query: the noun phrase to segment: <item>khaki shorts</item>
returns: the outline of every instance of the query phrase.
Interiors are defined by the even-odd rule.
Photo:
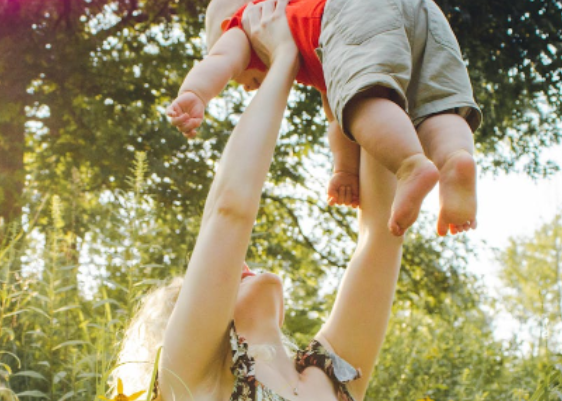
[[[340,125],[348,137],[353,138],[346,128],[346,123],[343,118],[346,105],[355,96],[376,86],[387,87],[394,91],[393,98],[408,114],[416,128],[429,116],[448,112],[457,113],[464,117],[474,132],[481,123],[481,112],[473,97],[473,91],[457,40],[446,18],[433,0],[328,0],[324,12],[318,54],[322,62],[327,88],[328,101]]]

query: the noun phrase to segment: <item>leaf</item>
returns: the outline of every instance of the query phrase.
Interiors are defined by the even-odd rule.
[[[79,265],[70,265],[66,266],[63,266],[58,268],[58,270],[63,271],[71,270],[79,267]]]
[[[11,328],[7,327],[4,327],[0,328],[0,335],[3,331],[4,332],[8,333],[8,337],[10,338],[11,341],[15,336],[15,334],[14,332]]]
[[[53,312],[54,314],[70,310],[78,308],[82,308],[81,307],[80,305],[69,305],[62,307],[58,309],[57,309]]]
[[[51,319],[51,315],[50,317],[46,312],[39,308],[38,307],[30,306],[29,309],[38,313],[42,315],[48,319]]]
[[[60,344],[52,348],[52,350],[56,350],[60,349],[64,347],[70,346],[81,345],[86,345],[91,344],[87,342],[82,340],[70,340],[72,341],[67,341]]]
[[[161,345],[158,349],[157,354],[155,358],[153,370],[151,377],[151,379],[149,389],[153,389],[155,384],[157,374],[159,370],[160,358],[161,353],[163,348]],[[152,391],[149,391],[149,393],[147,397],[147,401],[150,401],[150,399],[152,395]]]
[[[75,395],[75,392],[73,391],[71,391],[64,394],[61,398],[60,397],[58,401],[63,401]]]
[[[145,279],[147,280],[143,280],[134,284],[133,286],[138,287],[136,286],[151,285],[157,285],[162,283],[162,280],[156,279]]]
[[[16,393],[12,390],[7,388],[1,387],[0,388],[0,399],[5,400],[18,400],[14,398],[16,395]],[[4,397],[2,397],[2,393],[6,393],[8,394],[8,398]],[[11,396],[13,395],[14,397]]]
[[[22,367],[21,366],[21,361],[19,357],[15,354],[7,351],[0,351],[0,355],[4,354],[12,356],[13,358],[17,360],[18,364],[18,368]]]
[[[62,293],[75,288],[75,285],[68,285],[70,286],[63,287],[56,290],[55,293],[58,294]]]
[[[92,373],[81,373],[77,375],[80,378],[98,378],[102,376],[100,374]]]
[[[21,393],[15,394],[19,397],[23,397],[25,396],[37,398],[48,398],[48,395],[40,391],[36,390],[33,390],[29,391],[25,391]]]
[[[95,304],[94,302],[93,308],[95,309],[106,304],[113,304],[119,307],[121,307],[121,304],[117,301],[113,299],[109,298],[108,299],[104,299],[96,302]]]
[[[162,268],[166,267],[166,266],[162,264],[151,263],[149,264],[143,264],[138,267],[142,268]]]
[[[28,309],[20,309],[20,310],[6,314],[5,313],[4,318],[10,317],[13,316],[18,315],[20,314],[28,311]]]
[[[46,377],[43,375],[37,372],[29,370],[25,371],[21,371],[13,374],[12,376],[14,377],[18,377],[20,376],[33,378],[48,381]]]
[[[0,366],[4,368],[7,372],[8,374],[12,374],[12,370],[10,366],[4,363],[0,363]]]

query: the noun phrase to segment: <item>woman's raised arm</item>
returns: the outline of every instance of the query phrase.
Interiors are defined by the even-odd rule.
[[[233,314],[244,261],[252,229],[258,210],[262,190],[271,162],[289,92],[298,69],[298,52],[286,27],[289,37],[279,35],[269,43],[271,58],[270,71],[230,137],[206,202],[202,226],[192,255],[177,303],[166,330],[160,370],[160,389],[164,399],[177,399],[185,394],[182,382],[188,385],[192,391],[207,384],[210,376],[223,364],[221,347],[224,343]],[[288,0],[280,0],[272,11],[283,16]],[[279,23],[286,23],[286,19],[279,19]]]
[[[321,342],[363,372],[362,378],[348,384],[350,391],[356,400],[363,400],[373,368],[384,339],[389,318],[401,261],[403,238],[392,235],[387,226],[396,185],[395,176],[363,150],[360,159],[360,184],[359,238],[356,250],[349,263],[339,288],[336,300],[329,318],[316,337]]]

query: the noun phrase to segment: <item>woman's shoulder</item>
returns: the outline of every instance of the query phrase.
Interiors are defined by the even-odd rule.
[[[185,392],[189,395],[185,398],[189,400],[205,401],[230,400],[230,396],[235,383],[235,378],[232,374],[229,368],[224,369],[218,368],[216,374],[208,377],[208,379],[200,383],[188,386],[186,384],[187,391],[182,391],[181,386],[179,391]],[[158,382],[155,382],[155,389],[151,401],[168,401],[161,392]],[[172,394],[171,399],[175,399],[174,394]]]
[[[229,400],[235,378],[231,371],[233,355],[232,350],[232,339],[235,334],[234,328],[232,326],[227,337],[226,337],[217,353],[215,361],[209,369],[203,380],[197,383],[179,383],[175,385],[171,382],[176,382],[179,380],[174,378],[167,374],[167,382],[165,386],[176,389],[175,392],[187,393],[187,400],[208,401]],[[168,401],[167,397],[174,400],[174,394],[162,394],[162,388],[157,377],[153,393],[152,401]],[[186,365],[189,366],[189,361],[186,361]]]

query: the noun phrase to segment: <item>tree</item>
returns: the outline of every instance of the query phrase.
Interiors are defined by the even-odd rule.
[[[467,62],[477,99],[484,111],[484,125],[476,134],[477,151],[486,156],[486,162],[480,162],[485,168],[511,171],[523,162],[524,171],[533,177],[547,174],[557,167],[551,162],[541,163],[539,156],[543,149],[561,141],[562,136],[560,122],[562,111],[562,60],[560,56],[562,49],[562,4],[556,0],[528,1],[524,0],[474,1],[460,1],[438,0],[458,38]]]
[[[511,313],[520,323],[524,327],[528,329],[533,339],[537,341],[539,349],[535,349],[535,355],[548,354],[554,351],[562,342],[558,335],[562,321],[562,215],[558,214],[551,222],[545,224],[531,236],[519,238],[511,238],[508,247],[497,256],[502,266],[500,273],[500,277],[506,288],[502,298],[505,309]]]
[[[34,187],[42,193],[64,186],[73,169],[82,173],[82,181],[90,188],[124,188],[125,168],[132,162],[134,151],[147,151],[152,170],[160,177],[152,183],[161,203],[179,202],[188,208],[193,195],[205,193],[208,174],[207,164],[200,159],[209,157],[199,144],[186,144],[162,117],[162,106],[173,97],[184,74],[203,53],[201,37],[202,17],[206,1],[177,2],[169,0],[152,2],[96,0],[92,2],[3,0],[0,4],[0,62],[2,99],[0,176],[3,192],[0,208],[6,221],[19,215],[26,174],[34,174]],[[560,4],[554,0],[484,2],[450,2],[442,0],[440,4],[451,21],[468,61],[477,97],[483,107],[486,119],[476,138],[479,151],[488,157],[481,163],[485,168],[512,170],[520,159],[526,160],[525,171],[534,176],[550,172],[555,166],[539,161],[540,150],[559,141],[560,79],[561,20]],[[300,87],[290,115],[290,123],[300,135],[290,142],[281,157],[278,173],[288,179],[303,180],[300,171],[281,168],[290,158],[305,159],[311,147],[323,144],[323,123],[319,119],[318,94]],[[240,95],[234,94],[225,100],[235,107],[218,107],[220,118],[208,118],[204,136],[216,138],[218,133],[230,130],[230,116],[240,111]],[[212,161],[220,152],[225,138],[220,138],[211,147]]]

